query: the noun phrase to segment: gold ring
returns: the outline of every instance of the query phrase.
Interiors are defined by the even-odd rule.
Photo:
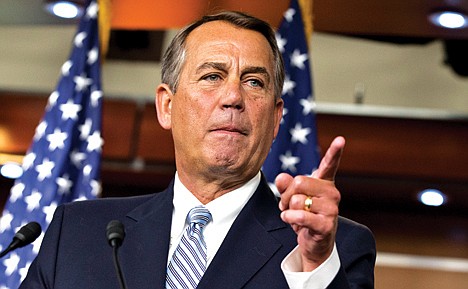
[[[310,212],[313,201],[312,202],[312,197],[310,196],[308,196],[305,201],[304,204],[304,210]]]

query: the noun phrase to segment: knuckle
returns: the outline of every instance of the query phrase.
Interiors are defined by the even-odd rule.
[[[302,198],[301,199],[299,195],[293,195],[290,200],[290,206],[296,208],[298,208],[302,206],[303,205]]]

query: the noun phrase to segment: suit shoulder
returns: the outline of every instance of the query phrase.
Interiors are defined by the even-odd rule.
[[[65,212],[74,214],[78,213],[80,215],[86,215],[88,214],[95,215],[96,213],[104,215],[109,215],[120,214],[125,213],[134,208],[146,202],[155,196],[155,194],[149,194],[151,195],[146,195],[130,197],[108,198],[103,198],[91,200],[79,201],[63,204],[58,207]]]
[[[371,230],[366,226],[362,224],[347,218],[340,216],[339,215],[338,222],[338,232],[341,234],[352,231],[356,230],[360,232],[372,234]]]
[[[364,225],[354,221],[340,216],[338,223],[338,228],[336,236],[336,242],[338,251],[345,251],[352,252],[365,251],[375,256],[376,248],[375,239],[373,234],[369,228]]]

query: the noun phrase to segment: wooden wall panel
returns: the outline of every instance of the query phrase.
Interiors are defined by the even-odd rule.
[[[170,131],[164,130],[159,124],[156,114],[155,108],[153,104],[147,104],[144,108],[141,123],[138,141],[137,156],[150,163],[174,163],[174,150],[172,137]]]
[[[121,159],[128,160],[133,157],[133,147],[136,141],[135,128],[138,124],[136,123],[137,109],[136,103],[132,101],[116,100],[105,100],[103,104],[102,132],[104,140],[103,153],[103,158],[114,159]]]
[[[431,270],[385,267],[376,267],[375,272],[375,288],[384,289],[438,289],[442,288],[459,289],[464,289],[468,288],[468,274],[461,272],[452,272]]]
[[[367,117],[318,114],[317,120],[320,145],[323,149],[327,148],[334,136],[343,135],[348,140],[343,157],[340,170],[354,173],[380,175],[455,179],[468,181],[468,155],[466,148],[468,137],[468,123],[461,121],[448,121]]]
[[[31,144],[35,129],[44,113],[48,98],[44,95],[32,95],[21,93],[0,93],[0,153],[13,154],[24,154]],[[103,158],[128,159],[131,157],[131,150],[135,140],[134,133],[136,109],[137,105],[132,101],[115,100],[105,99],[103,106],[103,137],[105,141],[103,149]]]
[[[45,106],[47,102],[47,98],[28,95],[20,95],[5,93],[0,93],[0,152],[12,154],[24,154],[29,147],[32,139],[34,135],[35,129],[44,113]]]

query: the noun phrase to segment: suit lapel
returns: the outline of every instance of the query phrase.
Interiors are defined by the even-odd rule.
[[[271,236],[270,231],[286,228],[286,224],[281,221],[279,217],[279,212],[276,199],[269,190],[268,186],[263,179],[261,184],[234,222],[225,239],[198,286],[197,289],[219,288],[228,289],[240,288],[244,286],[252,276],[262,268],[282,246],[276,239]]]
[[[166,266],[167,262],[170,238],[170,234],[173,206],[173,183],[171,183],[166,191],[156,194],[152,199],[130,212],[125,220],[126,236],[120,252],[122,267],[128,288],[152,289],[165,287]]]

